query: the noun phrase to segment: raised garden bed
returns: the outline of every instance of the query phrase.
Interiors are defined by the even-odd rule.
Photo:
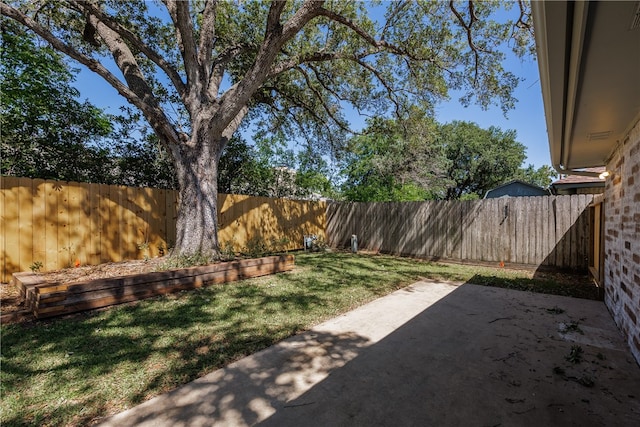
[[[294,266],[294,255],[282,255],[253,259],[241,260],[188,268],[68,283],[53,283],[45,281],[37,273],[25,272],[13,274],[13,280],[25,302],[25,308],[37,318],[43,318],[93,309],[144,299],[160,295],[243,279],[292,270]]]

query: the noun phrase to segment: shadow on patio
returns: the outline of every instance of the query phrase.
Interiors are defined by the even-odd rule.
[[[629,352],[603,303],[593,301],[465,284],[461,285],[433,282],[419,282],[217,371],[209,375],[107,420],[105,425],[267,425],[271,426],[386,425],[520,425],[637,425],[640,421],[640,369]]]

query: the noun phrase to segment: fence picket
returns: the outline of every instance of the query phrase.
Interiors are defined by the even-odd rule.
[[[390,203],[329,203],[327,213],[327,239],[337,247],[347,247],[353,229],[357,229],[361,249],[428,258],[442,258],[455,260],[511,263],[585,270],[587,262],[586,258],[588,239],[588,213],[586,209],[592,199],[592,195],[521,197],[514,198],[465,201]],[[364,224],[360,227],[340,227],[340,223]]]

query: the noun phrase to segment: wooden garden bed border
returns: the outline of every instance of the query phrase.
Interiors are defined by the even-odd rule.
[[[267,257],[232,261],[188,268],[99,279],[70,283],[47,283],[36,273],[29,272],[13,273],[13,280],[25,302],[26,310],[32,313],[37,319],[66,314],[140,300],[174,292],[199,288],[206,286],[293,270],[296,258],[292,255],[278,255]]]

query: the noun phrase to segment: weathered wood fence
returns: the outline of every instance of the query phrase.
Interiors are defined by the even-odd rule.
[[[177,191],[54,181],[9,177],[0,177],[0,281],[7,282],[12,272],[27,271],[35,263],[42,263],[42,271],[72,266],[77,259],[82,265],[158,256],[175,243]],[[257,237],[266,241],[285,238],[289,240],[288,249],[303,248],[303,234],[314,234],[324,237],[326,203],[220,194],[218,202],[220,232],[219,237],[221,242],[234,240],[237,249],[243,248],[250,239]]]
[[[327,238],[330,245],[336,247],[349,247],[352,234],[357,235],[359,248],[374,251],[433,259],[520,264],[555,267],[565,269],[586,270],[589,244],[589,219],[587,207],[593,199],[593,195],[572,195],[489,199],[474,201],[446,201],[395,203],[330,203],[327,210]]]

